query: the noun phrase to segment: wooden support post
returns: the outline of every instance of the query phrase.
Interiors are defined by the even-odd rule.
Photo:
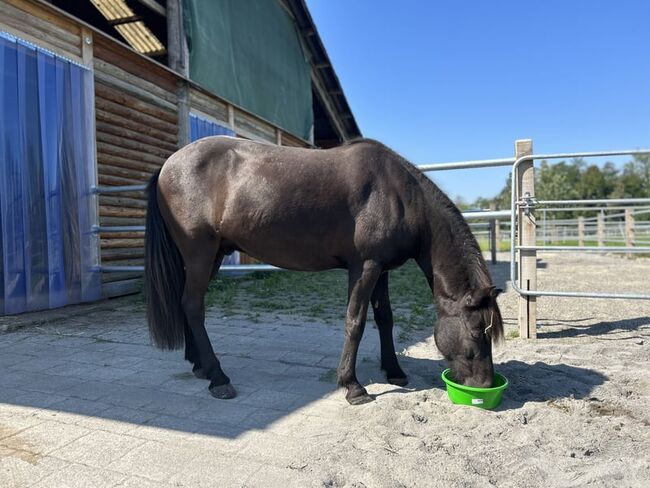
[[[499,219],[495,219],[495,244],[498,252],[499,246],[502,240],[501,229],[501,223]]]
[[[82,60],[84,65],[91,69],[93,68],[93,35],[91,30],[84,26],[81,29],[81,44]]]
[[[491,255],[491,261],[493,265],[497,263],[497,254],[499,241],[497,236],[498,232],[499,221],[495,219],[491,219],[489,222],[489,236]],[[490,210],[496,210],[496,206],[493,202],[490,206]]]
[[[235,125],[235,121],[234,108],[232,105],[228,104],[227,108],[228,118],[228,123],[230,127],[233,131],[237,132]]]
[[[180,74],[185,78],[189,78],[189,56],[186,38],[184,29],[182,0],[167,0],[166,5],[167,35],[167,44],[168,64],[170,68]],[[178,147],[180,148],[186,145],[190,142],[190,133],[189,114],[190,110],[189,101],[189,87],[187,81],[180,79],[177,83],[178,115]]]
[[[190,125],[189,117],[190,115],[189,90],[188,83],[184,80],[179,80],[177,83],[178,118],[178,146],[180,149],[191,142]]]
[[[525,290],[536,290],[537,280],[537,254],[535,250],[518,250],[518,266],[519,286]],[[536,297],[526,296],[519,296],[519,310],[518,319],[521,339],[536,339]],[[517,218],[518,226],[518,241],[520,246],[536,246],[536,225],[534,209],[524,209],[519,205]],[[516,175],[517,189],[517,200],[520,201],[525,198],[534,198],[535,192],[534,166],[533,161],[525,161],[518,166]],[[533,154],[533,147],[532,140],[518,140],[515,144],[515,157],[520,158],[524,156]]]
[[[167,35],[167,42],[168,66],[186,78],[189,78],[189,53],[184,29],[182,0],[167,0],[166,5]]]
[[[96,121],[94,85],[94,78],[92,74],[84,78],[85,89],[92,94],[92,110],[85,111],[85,115],[86,119],[82,121],[82,124],[89,128],[92,139],[91,145],[86,148],[88,157],[93,159],[87,162],[88,171],[87,175],[90,183],[94,187],[98,186],[97,146],[96,143],[96,129],[95,125]],[[81,26],[81,55],[83,64],[92,71],[94,64],[94,40],[92,30],[85,26]],[[100,225],[99,209],[99,195],[95,193],[90,193],[89,198],[89,216],[91,228]],[[101,266],[101,243],[99,233],[90,233],[91,247],[91,261],[93,266]]]
[[[605,218],[604,220],[605,215],[603,210],[601,210],[597,217],[597,237],[598,247],[605,247]]]
[[[626,208],[625,211],[625,229],[626,243],[626,247],[635,247],[635,223],[634,210],[631,208]],[[629,260],[633,257],[633,253],[628,252],[626,255]]]
[[[497,262],[497,252],[496,229],[496,219],[490,219],[489,224],[489,236],[490,246],[491,258],[491,262],[494,266]]]
[[[585,244],[585,224],[584,217],[579,215],[578,220],[578,236],[579,246],[584,246]]]

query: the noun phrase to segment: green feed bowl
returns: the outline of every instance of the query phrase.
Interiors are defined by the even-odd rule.
[[[447,391],[449,398],[454,404],[467,405],[487,409],[491,409],[495,408],[501,403],[503,392],[509,384],[507,378],[499,373],[495,373],[492,387],[488,388],[471,387],[455,383],[449,378],[450,368],[444,370],[441,376],[447,387]]]

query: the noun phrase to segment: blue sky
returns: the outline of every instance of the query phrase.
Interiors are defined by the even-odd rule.
[[[533,138],[535,153],[583,151],[650,147],[650,0],[620,0],[470,1],[306,0],[363,135],[379,139],[416,164],[512,156],[515,139]],[[472,200],[479,196],[493,196],[501,189],[508,174],[508,168],[433,173],[433,179],[452,196]]]

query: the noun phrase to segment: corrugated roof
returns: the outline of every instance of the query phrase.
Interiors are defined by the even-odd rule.
[[[119,33],[134,50],[147,55],[157,55],[165,52],[165,46],[137,16],[131,8],[126,4],[124,0],[90,0],[91,2]]]

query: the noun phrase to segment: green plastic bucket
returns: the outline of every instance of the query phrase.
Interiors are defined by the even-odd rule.
[[[448,376],[451,369],[444,370],[441,376],[447,387],[447,391],[449,398],[454,404],[467,405],[487,409],[491,409],[495,408],[501,403],[503,392],[509,384],[507,378],[499,373],[495,373],[492,387],[488,388],[471,387],[455,383]]]

